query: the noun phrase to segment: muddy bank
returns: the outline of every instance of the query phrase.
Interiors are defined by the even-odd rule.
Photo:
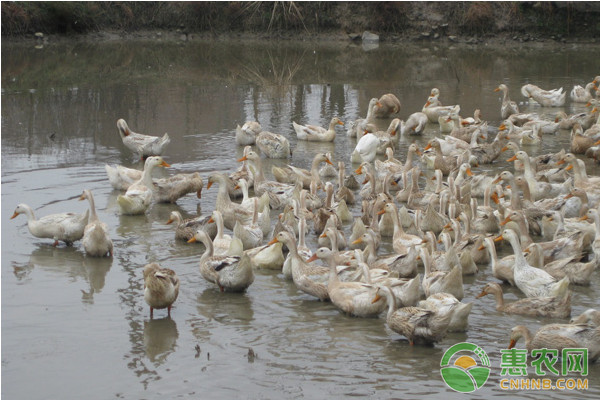
[[[380,42],[439,41],[478,43],[544,42],[567,42],[600,43],[600,3],[596,2],[2,2],[2,35],[4,39],[45,40],[49,38],[76,37],[84,39],[157,38],[184,40],[211,38],[334,40],[361,40],[365,31],[375,34]]]

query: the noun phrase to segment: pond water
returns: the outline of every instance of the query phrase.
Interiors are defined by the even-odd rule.
[[[171,210],[179,210],[185,217],[210,213],[214,208],[217,189],[204,190],[201,200],[190,194],[174,204],[155,204],[145,216],[119,216],[115,192],[107,180],[103,164],[142,165],[123,145],[116,129],[116,119],[125,118],[132,130],[156,135],[168,132],[172,140],[164,158],[173,167],[156,172],[156,176],[198,171],[206,178],[211,171],[234,171],[242,150],[234,144],[235,126],[247,120],[258,120],[264,129],[288,136],[295,151],[290,163],[308,169],[314,152],[326,150],[348,165],[355,141],[340,130],[333,144],[297,142],[291,121],[325,126],[335,114],[346,123],[365,115],[369,99],[391,91],[402,101],[401,119],[422,108],[432,87],[440,88],[443,104],[460,104],[463,117],[479,108],[492,127],[500,124],[500,96],[492,91],[502,82],[508,85],[512,99],[523,102],[519,88],[529,81],[545,88],[581,86],[598,74],[597,47],[563,45],[509,48],[383,45],[370,51],[351,43],[265,42],[166,42],[154,41],[66,42],[39,47],[2,42],[2,229],[2,395],[8,398],[204,398],[340,398],[350,396],[459,398],[443,382],[439,373],[441,356],[451,345],[463,341],[475,342],[488,353],[493,366],[489,383],[469,397],[539,397],[539,391],[508,391],[500,389],[500,350],[508,346],[511,326],[522,324],[535,331],[541,325],[562,320],[506,315],[496,312],[492,298],[474,299],[487,281],[494,280],[489,266],[480,266],[480,274],[465,279],[465,302],[475,301],[467,333],[449,335],[434,347],[409,346],[406,339],[386,328],[385,319],[351,318],[299,291],[278,272],[257,271],[255,283],[243,294],[222,293],[201,278],[197,265],[204,246],[175,242],[172,227],[165,224]],[[30,204],[38,216],[67,211],[84,212],[88,203],[76,201],[84,188],[93,191],[100,219],[107,223],[116,248],[112,260],[86,257],[79,241],[72,247],[52,247],[51,241],[31,237],[24,217],[8,220],[18,203]],[[176,271],[181,280],[181,291],[170,320],[163,309],[155,312],[153,321],[143,297],[142,267],[153,260]],[[589,287],[573,286],[573,315],[599,305],[600,277],[596,271]],[[569,132],[561,131],[557,136],[544,137],[543,145],[528,149],[531,154],[569,148]],[[600,397],[600,364],[590,366],[588,390],[577,393],[579,399]],[[422,137],[401,138],[397,159],[405,160],[407,145],[414,140],[422,147],[437,133],[437,125],[430,125]],[[550,118],[559,110],[571,113],[584,109],[568,102],[560,109],[542,109],[522,102],[521,110],[534,110]],[[479,169],[490,174],[511,166],[503,160]],[[573,393],[543,391],[548,398],[570,398]],[[507,301],[522,297],[518,290],[506,287]],[[286,164],[286,160],[269,160],[265,166],[269,178],[271,165]],[[318,248],[314,233],[307,234],[307,245]],[[246,357],[250,348],[258,357]],[[390,120],[377,122],[384,129]],[[358,216],[360,205],[351,210]]]

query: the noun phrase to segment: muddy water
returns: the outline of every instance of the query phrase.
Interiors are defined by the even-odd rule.
[[[172,227],[164,225],[171,210],[180,210],[185,217],[212,212],[217,190],[205,190],[202,199],[189,195],[175,205],[155,204],[145,216],[119,216],[114,192],[105,176],[104,163],[142,167],[121,142],[114,123],[124,117],[134,131],[158,134],[168,132],[173,140],[164,157],[173,167],[156,175],[198,171],[206,176],[213,170],[232,171],[242,150],[233,143],[235,124],[257,119],[265,129],[287,135],[294,148],[292,164],[307,168],[315,151],[329,150],[347,164],[355,142],[340,131],[334,144],[297,143],[290,121],[326,125],[334,114],[347,122],[365,114],[369,99],[391,91],[402,100],[401,118],[421,109],[431,88],[439,87],[444,104],[460,104],[464,116],[479,108],[490,125],[499,126],[500,98],[493,90],[502,81],[509,86],[512,99],[523,101],[518,89],[528,81],[546,88],[583,84],[598,75],[597,48],[571,46],[503,49],[489,48],[381,47],[369,52],[357,45],[289,43],[163,43],[157,42],[63,43],[39,48],[2,42],[2,392],[6,398],[156,398],[160,396],[199,398],[340,398],[348,396],[379,397],[460,397],[444,385],[439,372],[442,353],[454,343],[468,340],[481,346],[489,355],[493,368],[489,382],[470,397],[539,397],[541,392],[500,390],[500,350],[507,347],[512,325],[523,324],[534,330],[546,323],[564,321],[497,314],[491,298],[475,299],[485,282],[492,279],[490,268],[484,265],[477,276],[466,278],[464,302],[475,301],[468,332],[450,335],[434,347],[413,347],[385,326],[384,319],[350,318],[300,292],[277,272],[258,272],[254,283],[245,294],[223,294],[202,279],[197,266],[204,247],[175,242]],[[8,220],[18,202],[32,205],[37,216],[66,211],[84,212],[88,203],[76,201],[85,187],[94,193],[100,218],[108,224],[116,249],[112,261],[86,258],[80,245],[58,248],[29,234],[24,217]],[[152,260],[174,269],[181,278],[181,291],[170,320],[159,310],[152,321],[143,298],[142,266]],[[600,277],[596,272],[589,287],[573,286],[573,315],[598,304]],[[542,146],[528,149],[533,154],[568,147],[568,131],[546,138]],[[590,366],[589,389],[576,394],[583,399],[600,396],[600,365]],[[582,109],[568,103],[562,109],[541,109],[521,103],[522,110],[534,110],[551,118],[556,111],[576,112]],[[501,161],[484,169],[489,174],[511,166]],[[437,132],[434,125],[417,142],[423,145]],[[570,393],[545,391],[543,396],[565,399]],[[398,158],[404,160],[409,139],[402,139]],[[506,288],[508,301],[522,296],[516,289]],[[309,232],[307,245],[316,249],[315,235]],[[266,171],[283,160],[265,162]],[[249,348],[258,356],[248,358]],[[389,120],[378,122],[384,129]]]

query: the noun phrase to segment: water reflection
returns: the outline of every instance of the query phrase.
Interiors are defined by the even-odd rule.
[[[50,245],[40,245],[30,254],[28,267],[20,267],[15,269],[15,274],[19,280],[28,275],[34,268],[38,268],[63,275],[74,281],[79,279],[83,279],[89,283],[89,289],[86,291],[82,290],[83,294],[82,298],[84,302],[93,302],[93,293],[100,293],[105,284],[106,276],[112,265],[112,258],[94,258],[86,257],[82,251],[75,247],[69,246],[62,248],[57,248]],[[25,275],[23,271],[27,271]]]
[[[334,160],[347,163],[356,141],[339,132],[334,143],[297,142],[290,121],[325,126],[334,114],[347,123],[365,114],[369,99],[391,91],[402,100],[401,118],[421,109],[432,86],[440,89],[443,102],[460,104],[465,116],[478,107],[491,125],[499,125],[500,99],[492,90],[502,81],[516,94],[521,84],[531,80],[545,87],[570,87],[576,80],[597,75],[596,50],[562,47],[550,49],[490,49],[482,47],[381,46],[367,53],[357,45],[300,43],[106,43],[51,44],[38,51],[2,43],[2,215],[9,215],[19,201],[43,204],[48,214],[63,206],[57,200],[80,194],[84,186],[95,192],[102,220],[109,225],[115,245],[114,260],[87,259],[79,246],[57,249],[39,244],[32,254],[24,224],[15,236],[14,225],[3,224],[2,240],[5,269],[2,284],[3,298],[22,305],[39,296],[54,302],[53,292],[67,280],[90,282],[83,299],[92,305],[95,295],[103,290],[102,305],[112,306],[110,316],[96,320],[114,335],[100,338],[115,344],[96,365],[109,365],[98,378],[122,385],[121,391],[132,398],[148,397],[148,389],[180,394],[182,384],[193,393],[198,380],[188,378],[189,371],[202,371],[202,388],[218,397],[239,393],[252,398],[305,396],[310,398],[358,396],[392,397],[447,393],[438,373],[440,356],[450,343],[466,340],[480,344],[496,361],[507,344],[509,327],[520,323],[536,327],[550,321],[497,314],[492,301],[475,303],[468,333],[454,334],[434,347],[411,347],[403,337],[387,329],[384,319],[348,318],[329,303],[319,302],[299,291],[277,271],[260,271],[250,289],[244,294],[222,293],[202,280],[198,272],[198,260],[204,247],[175,242],[172,227],[164,225],[173,209],[186,217],[213,211],[217,190],[206,190],[201,200],[189,195],[172,204],[157,204],[144,216],[121,216],[103,168],[105,163],[142,167],[123,146],[115,125],[117,118],[125,118],[136,131],[154,133],[170,132],[172,140],[165,157],[175,168],[156,171],[156,177],[199,170],[204,177],[214,170],[233,171],[244,149],[233,145],[235,124],[257,119],[265,129],[286,135],[294,148],[293,164],[307,169],[315,152],[332,151]],[[176,306],[185,323],[169,320],[148,320],[149,310],[143,299],[142,265],[154,260],[179,272],[183,287]],[[598,305],[598,276],[589,287],[573,288],[574,313]],[[30,327],[8,313],[2,317],[8,344],[32,337]],[[396,156],[403,161],[409,143],[423,144],[437,133],[437,126],[429,125],[422,137],[401,137]],[[469,302],[492,275],[485,265],[477,276],[467,279],[466,298]],[[60,333],[65,315],[60,310],[35,317]],[[569,146],[568,134],[553,136],[532,154]],[[96,305],[70,309],[81,321],[104,312],[96,295]],[[498,390],[497,384],[473,396],[516,395]],[[66,346],[56,350],[66,359],[74,358],[79,350]],[[98,331],[83,323],[81,335],[96,340]],[[263,160],[267,177],[273,165],[284,165],[285,160]],[[489,173],[509,166],[502,160],[484,170]],[[2,374],[9,386],[17,374],[9,368]],[[255,363],[246,362],[249,347],[260,355]],[[109,269],[116,288],[114,293],[105,288]],[[581,396],[597,397],[597,378],[592,389]],[[306,244],[316,249],[316,238],[310,231]],[[28,362],[27,347],[13,351]],[[548,117],[554,112],[523,105]],[[377,120],[379,128],[386,129],[390,120]],[[199,358],[194,358],[194,345],[202,346]],[[518,292],[511,288],[506,299],[513,300]],[[598,377],[599,364],[590,369]],[[356,214],[361,210],[358,203],[351,211]],[[108,387],[99,396],[112,395]],[[117,368],[114,360],[125,360]]]
[[[146,355],[154,364],[157,367],[167,361],[168,356],[176,350],[176,343],[179,335],[175,321],[169,317],[160,319],[152,319],[144,322],[143,339]]]

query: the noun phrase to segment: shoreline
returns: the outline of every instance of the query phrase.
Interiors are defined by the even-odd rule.
[[[171,30],[157,29],[153,30],[142,30],[130,32],[107,30],[74,35],[64,34],[46,34],[40,31],[33,34],[14,36],[2,36],[2,42],[12,44],[30,43],[34,45],[73,42],[108,42],[141,40],[143,41],[188,42],[213,41],[287,41],[292,42],[297,41],[306,42],[364,44],[399,45],[403,44],[414,45],[481,45],[485,46],[498,45],[505,45],[510,47],[521,46],[533,46],[537,47],[562,45],[571,45],[600,46],[600,41],[596,39],[589,40],[588,38],[555,36],[545,38],[527,34],[522,36],[505,33],[488,37],[476,35],[443,35],[436,36],[420,34],[416,35],[383,35],[375,40],[363,40],[363,33],[325,32],[316,33],[296,32],[257,33],[241,32],[216,33],[204,32],[185,32],[179,29]]]

